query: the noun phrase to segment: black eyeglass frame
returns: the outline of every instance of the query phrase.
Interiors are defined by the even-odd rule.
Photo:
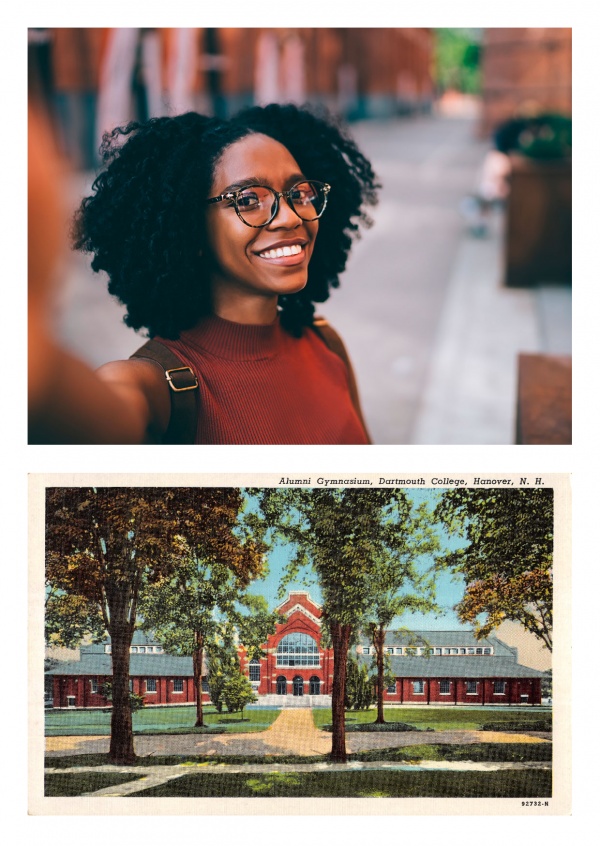
[[[235,210],[238,217],[245,225],[254,228],[262,228],[268,225],[274,220],[278,213],[280,200],[284,198],[289,206],[299,219],[309,222],[317,220],[322,216],[326,208],[329,194],[331,187],[328,183],[324,183],[317,180],[303,179],[295,183],[288,191],[278,192],[270,186],[257,183],[252,185],[245,186],[235,191],[227,192],[215,197],[207,199],[207,203],[212,204],[226,200],[233,200]],[[271,191],[275,198],[271,215],[265,223],[256,225],[247,222],[243,217],[238,207],[238,200],[243,191],[253,188],[261,187]],[[308,219],[301,217],[293,205],[291,195],[297,186],[307,182],[312,185],[318,186],[324,191],[324,202],[321,211],[313,218]]]

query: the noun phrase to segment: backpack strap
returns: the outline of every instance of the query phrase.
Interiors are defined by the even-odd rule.
[[[331,326],[325,318],[319,316],[315,316],[312,326],[313,330],[318,334],[330,350],[341,358],[346,367],[348,375],[349,390],[352,403],[364,428],[369,443],[371,443],[370,438],[362,412],[357,385],[351,362],[344,344],[341,338],[338,334]]]
[[[163,369],[165,377],[170,389],[171,407],[171,412],[167,429],[161,441],[165,444],[191,444],[195,442],[198,421],[199,389],[197,376],[189,366],[183,364],[179,357],[161,343],[155,340],[150,340],[130,356],[130,358],[142,358],[154,361]]]

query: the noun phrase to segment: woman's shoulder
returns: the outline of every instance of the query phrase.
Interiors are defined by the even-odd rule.
[[[147,358],[132,358],[125,360],[115,360],[102,365],[97,371],[98,376],[105,381],[127,401],[145,426],[148,442],[159,442],[168,426],[171,411],[169,389],[164,371],[158,363]]]

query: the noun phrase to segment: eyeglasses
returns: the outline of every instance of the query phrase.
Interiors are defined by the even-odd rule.
[[[237,215],[244,224],[253,228],[260,228],[269,224],[277,216],[280,199],[284,199],[299,218],[306,221],[314,221],[321,217],[326,207],[330,188],[329,184],[311,180],[297,182],[286,192],[278,192],[268,186],[252,185],[222,194],[207,200],[208,204],[229,200],[233,205]]]

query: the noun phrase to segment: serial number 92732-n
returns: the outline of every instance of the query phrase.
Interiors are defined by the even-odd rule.
[[[522,806],[527,807],[549,806],[549,802],[547,801],[523,801],[521,802]]]

